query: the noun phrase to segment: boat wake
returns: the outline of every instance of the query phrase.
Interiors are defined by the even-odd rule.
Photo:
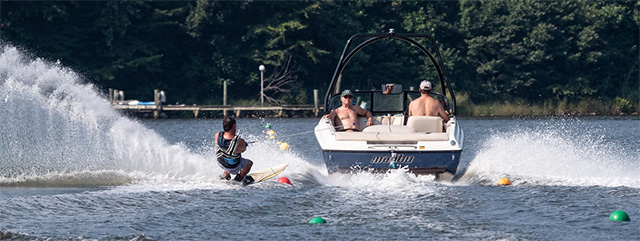
[[[599,186],[615,187],[622,186],[640,188],[640,168],[637,164],[638,156],[626,154],[631,152],[622,149],[621,145],[606,140],[601,136],[588,133],[575,134],[564,131],[553,131],[547,128],[538,130],[521,129],[505,133],[495,134],[488,139],[482,146],[479,152],[469,164],[460,181],[470,183],[495,184],[501,177],[507,177],[516,185],[528,184],[533,185]],[[568,128],[556,128],[562,130]]]
[[[0,167],[0,186],[64,186],[119,185],[133,182],[137,180],[161,177],[212,177],[218,174],[217,166],[210,165],[207,157],[193,153],[181,144],[170,144],[155,132],[146,128],[140,123],[129,119],[116,112],[91,84],[83,84],[83,78],[72,71],[57,64],[38,59],[30,59],[13,46],[3,46],[0,50],[0,111]]]
[[[10,178],[0,178],[0,186],[9,187],[71,187],[94,186],[102,186],[106,185],[113,186],[126,184],[134,182],[135,177],[128,173],[108,170],[103,171],[70,172],[66,173],[55,173],[40,175],[29,176],[27,175]]]

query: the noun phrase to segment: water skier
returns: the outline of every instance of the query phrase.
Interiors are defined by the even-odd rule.
[[[236,120],[232,117],[225,117],[223,120],[223,131],[216,133],[215,138],[215,147],[218,165],[224,170],[221,178],[228,180],[231,180],[231,174],[236,174],[234,180],[240,182],[244,185],[252,184],[255,180],[249,175],[247,175],[251,169],[253,162],[247,158],[242,158],[241,154],[246,150],[247,146],[246,141],[236,134]]]

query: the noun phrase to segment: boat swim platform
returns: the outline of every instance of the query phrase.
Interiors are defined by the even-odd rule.
[[[155,119],[160,117],[162,112],[192,112],[195,118],[199,117],[200,113],[205,112],[222,112],[222,116],[227,116],[228,113],[233,113],[237,116],[241,116],[242,112],[268,112],[272,113],[277,117],[284,117],[286,112],[303,111],[313,112],[313,116],[317,117],[322,108],[314,105],[292,105],[270,106],[242,106],[220,105],[188,105],[184,104],[178,105],[157,105],[153,104],[147,105],[130,105],[125,101],[118,103],[113,103],[112,105],[115,109],[127,112],[131,112],[135,114],[139,114],[143,115],[147,113],[152,114]]]

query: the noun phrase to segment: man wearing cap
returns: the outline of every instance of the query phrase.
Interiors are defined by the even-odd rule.
[[[442,106],[439,101],[430,96],[432,89],[432,85],[430,81],[425,80],[420,83],[420,89],[421,97],[412,101],[409,106],[409,116],[440,116],[444,121],[448,121],[449,117]]]
[[[346,132],[360,131],[358,128],[358,115],[365,116],[367,119],[367,127],[373,125],[372,113],[356,105],[352,105],[353,97],[352,92],[347,89],[342,92],[341,96],[342,106],[336,109],[332,110],[330,114],[324,116],[327,118],[335,125],[340,122],[339,130],[348,131]]]

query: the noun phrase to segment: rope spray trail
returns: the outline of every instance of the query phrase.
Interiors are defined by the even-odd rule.
[[[311,131],[307,131],[296,133],[283,136],[278,137],[280,138],[284,138],[289,137],[300,135],[301,135],[313,132],[317,130],[309,130]],[[339,126],[330,127],[318,129],[318,131],[326,130],[334,128],[334,129],[337,128],[343,127],[343,125],[339,125]],[[247,143],[252,143],[263,142],[267,140],[255,140],[253,141],[247,141]],[[368,121],[360,121],[362,122],[357,122],[360,123],[364,123]],[[268,125],[269,127],[271,126],[269,125]]]

